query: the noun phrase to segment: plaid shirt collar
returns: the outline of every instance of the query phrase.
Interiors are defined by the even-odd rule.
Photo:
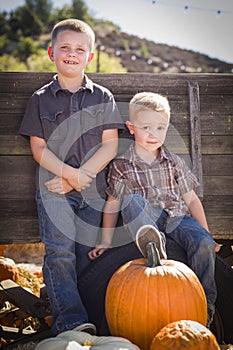
[[[130,162],[135,163],[144,163],[144,160],[140,157],[138,155],[135,149],[135,143],[131,144],[128,150],[122,157],[122,158],[126,159]],[[162,162],[165,160],[170,160],[172,159],[169,151],[163,146],[161,146],[159,150],[160,150],[159,155],[156,159],[156,161]]]

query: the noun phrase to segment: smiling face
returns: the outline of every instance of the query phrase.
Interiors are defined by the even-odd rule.
[[[58,76],[63,77],[69,78],[78,77],[83,78],[85,68],[91,61],[93,57],[94,53],[90,49],[90,41],[86,33],[77,32],[72,30],[65,30],[59,32],[55,41],[52,46],[48,49],[48,53],[51,61],[55,62],[57,69]]]
[[[151,153],[154,157],[158,157],[159,149],[164,142],[166,137],[167,130],[169,125],[169,118],[166,113],[162,111],[158,111],[148,110],[145,109],[138,112],[133,117],[129,123],[129,120],[126,124],[131,134],[133,134],[135,139],[135,143],[136,151],[141,154],[143,150]]]

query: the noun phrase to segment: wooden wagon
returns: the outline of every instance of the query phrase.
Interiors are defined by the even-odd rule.
[[[214,238],[225,246],[226,255],[232,255],[231,247],[233,243],[233,185],[233,130],[232,126],[233,112],[233,74],[125,74],[89,74],[90,78],[96,82],[109,88],[114,95],[124,120],[128,120],[128,102],[135,93],[142,91],[152,91],[167,95],[171,106],[171,126],[168,133],[167,144],[170,149],[185,158],[198,178],[201,185],[198,193],[203,202],[210,230]],[[0,171],[1,175],[0,190],[0,244],[25,243],[34,243],[40,241],[35,201],[35,187],[34,183],[35,165],[30,151],[29,142],[17,133],[29,97],[35,90],[51,80],[53,73],[15,73],[0,73]],[[84,283],[79,289],[84,290],[88,286]],[[219,274],[223,273],[221,268]],[[122,134],[121,139],[126,135]],[[225,278],[223,283],[227,283]]]

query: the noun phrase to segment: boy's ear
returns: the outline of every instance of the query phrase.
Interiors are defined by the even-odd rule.
[[[134,128],[133,124],[129,121],[125,121],[127,122],[125,123],[130,132],[130,134],[132,134],[133,136],[134,132]]]
[[[94,52],[91,52],[89,55],[87,63],[87,67],[89,65],[92,60],[94,56]]]
[[[54,58],[53,49],[51,46],[49,46],[47,51],[48,53],[48,55],[51,61],[54,62]]]

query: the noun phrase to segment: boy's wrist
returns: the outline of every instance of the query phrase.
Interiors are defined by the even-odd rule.
[[[105,241],[100,241],[102,242],[98,245],[104,248],[108,248],[111,247],[111,243],[113,242]]]
[[[69,181],[69,179],[78,177],[79,169],[74,168],[66,164],[64,164],[62,171],[62,176],[65,180]]]

